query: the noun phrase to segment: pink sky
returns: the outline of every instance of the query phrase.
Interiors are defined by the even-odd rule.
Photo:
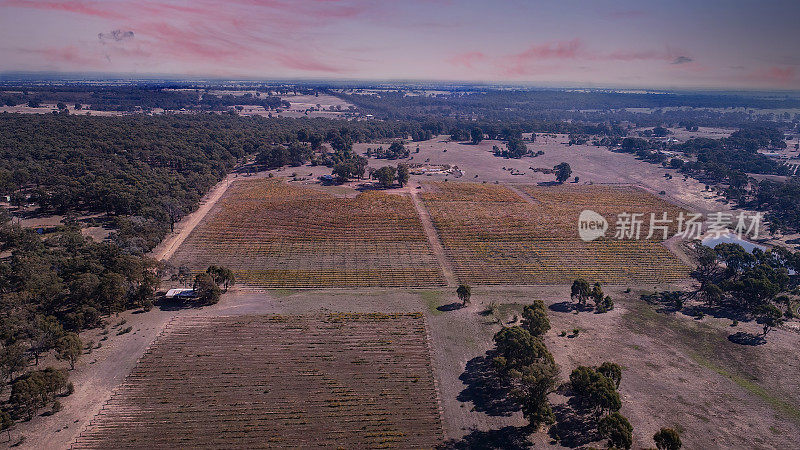
[[[654,2],[596,0],[524,1],[420,0],[388,1],[356,0],[183,0],[0,0],[0,72],[17,71],[91,72],[257,78],[407,79],[524,82],[546,85],[800,89],[800,27],[795,23],[800,16],[800,2],[724,0]]]

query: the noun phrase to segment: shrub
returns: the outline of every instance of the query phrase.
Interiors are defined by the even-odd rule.
[[[662,428],[653,436],[657,449],[662,450],[677,450],[682,447],[682,443],[679,434],[676,430],[669,428]]]
[[[542,300],[536,299],[533,304],[524,307],[523,312],[523,318],[522,327],[535,336],[539,336],[547,332],[551,327],[545,306]]]
[[[614,412],[601,419],[598,423],[598,430],[601,436],[608,439],[609,447],[621,449],[630,449],[632,445],[632,434],[633,428],[629,421],[623,416],[617,412]]]

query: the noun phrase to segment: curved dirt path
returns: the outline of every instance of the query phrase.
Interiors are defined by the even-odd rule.
[[[202,220],[225,193],[236,175],[229,174],[221,181],[211,189],[201,201],[199,208],[188,215],[180,222],[176,226],[175,231],[171,233],[153,250],[151,255],[158,260],[165,261],[169,259],[185,240],[194,229]]]

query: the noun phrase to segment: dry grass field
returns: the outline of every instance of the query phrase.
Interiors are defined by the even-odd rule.
[[[372,191],[362,193],[353,198],[340,198],[318,189],[299,187],[282,181],[263,179],[236,181],[206,219],[192,233],[171,259],[175,266],[185,265],[195,270],[202,270],[213,264],[231,267],[243,283],[265,287],[328,287],[419,286],[440,285],[444,283],[440,269],[430,249],[419,218],[409,197]]]
[[[442,430],[423,314],[361,314],[339,313],[319,316],[270,315],[220,316],[177,321],[166,329],[79,438],[72,448],[261,448],[265,447],[388,448],[431,448],[442,440]]]
[[[559,187],[522,187],[532,197],[525,199],[507,187],[500,185],[468,183],[433,183],[427,185],[423,198],[460,282],[473,284],[563,284],[579,277],[610,284],[641,283],[659,283],[676,281],[686,277],[687,269],[657,240],[618,240],[613,238],[615,214],[621,212],[667,211],[672,218],[678,209],[661,200],[637,189],[588,186]],[[590,207],[605,216],[612,226],[604,239],[584,243],[577,235],[578,213]],[[643,226],[643,238],[648,232],[648,226]]]
[[[433,356],[442,399],[446,437],[460,448],[528,448],[606,448],[606,442],[590,432],[582,433],[578,422],[573,433],[556,442],[546,430],[531,434],[519,410],[487,394],[491,386],[483,376],[492,335],[503,325],[518,323],[523,307],[535,299],[542,299],[549,307],[548,314],[552,328],[543,337],[561,369],[560,382],[568,382],[569,373],[579,365],[598,365],[605,361],[617,362],[623,368],[621,385],[622,413],[633,425],[634,449],[655,448],[652,436],[662,426],[680,430],[685,449],[721,449],[740,448],[757,449],[796,448],[796,438],[800,425],[800,395],[795,388],[800,378],[795,349],[800,341],[799,333],[786,329],[772,331],[763,346],[745,346],[732,342],[727,337],[738,332],[758,333],[759,325],[753,322],[731,326],[731,319],[704,316],[703,320],[641,301],[638,295],[651,291],[635,290],[627,294],[624,287],[603,286],[615,300],[615,310],[602,315],[587,311],[576,313],[564,307],[569,301],[569,286],[481,286],[473,289],[471,307],[445,312],[432,311],[428,317],[433,345]],[[549,397],[559,421],[570,423],[569,397],[560,392]],[[454,294],[443,294],[442,304],[456,298]],[[486,314],[487,305],[497,302],[493,314]]]

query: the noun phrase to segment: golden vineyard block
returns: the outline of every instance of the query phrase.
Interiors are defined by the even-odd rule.
[[[533,199],[525,200],[506,186],[470,183],[430,183],[422,197],[460,281],[472,284],[566,284],[579,277],[610,284],[671,282],[685,278],[689,270],[657,240],[614,240],[614,222],[617,213],[646,213],[642,237],[648,236],[649,213],[668,212],[668,217],[676,218],[680,209],[644,191],[631,187],[587,186],[519,187]],[[583,209],[591,209],[603,215],[611,224],[606,238],[584,243],[578,236],[578,216]]]
[[[190,235],[170,261],[176,266],[185,265],[197,271],[213,264],[231,267],[241,281],[250,285],[266,287],[318,287],[427,286],[444,284],[442,273],[430,248],[419,218],[409,197],[374,191],[364,192],[353,198],[338,198],[317,189],[293,186],[281,180],[258,179],[237,181],[204,222]]]

